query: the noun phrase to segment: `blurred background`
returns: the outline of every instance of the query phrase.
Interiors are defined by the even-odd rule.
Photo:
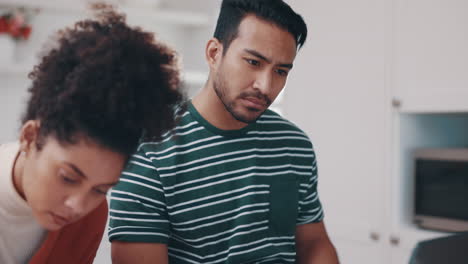
[[[325,224],[343,263],[371,263],[394,264],[407,263],[417,241],[447,235],[447,232],[423,229],[414,224],[414,164],[413,151],[418,148],[439,147],[468,148],[468,38],[468,0],[288,0],[289,4],[305,18],[309,28],[309,37],[306,44],[299,53],[285,89],[273,107],[287,118],[293,121],[311,137],[318,157],[320,197],[325,208]],[[17,14],[24,17],[24,24],[18,32],[12,34],[0,32],[0,143],[15,140],[30,83],[27,75],[38,61],[38,55],[55,31],[90,15],[84,0],[0,0],[0,16]],[[190,97],[204,85],[208,70],[204,60],[204,46],[213,33],[220,0],[110,0],[127,14],[128,22],[153,32],[180,53],[183,83]],[[110,263],[110,246],[105,236],[95,262],[102,264]]]

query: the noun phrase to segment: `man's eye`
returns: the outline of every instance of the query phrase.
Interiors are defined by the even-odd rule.
[[[259,65],[259,61],[251,59],[246,59],[247,62],[252,65],[257,66]]]
[[[281,76],[287,76],[288,75],[288,71],[281,69],[277,69],[276,72]]]

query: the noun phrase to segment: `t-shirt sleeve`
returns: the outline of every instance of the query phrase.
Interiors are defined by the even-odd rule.
[[[301,177],[299,188],[299,210],[297,219],[296,224],[301,225],[310,223],[314,223],[322,221],[324,216],[322,207],[317,190],[318,179],[317,168],[317,163],[315,153],[312,149],[313,156],[312,154],[311,166],[309,172],[306,176]]]
[[[109,225],[109,239],[111,242],[115,240],[128,242],[159,243],[167,244],[169,235],[169,224],[165,200],[165,196],[158,172],[151,159],[147,157],[144,150],[140,148],[130,159],[125,169],[122,173],[119,183],[112,190],[110,196]]]

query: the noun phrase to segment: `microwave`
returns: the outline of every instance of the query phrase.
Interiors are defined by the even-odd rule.
[[[425,148],[423,149],[417,149],[414,154],[414,209],[413,219],[416,224],[422,228],[427,229],[452,232],[468,231],[468,148]]]

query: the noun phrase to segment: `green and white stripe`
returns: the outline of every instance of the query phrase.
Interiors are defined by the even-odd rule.
[[[122,174],[121,181],[111,192],[109,240],[136,242],[163,243],[168,245],[170,263],[295,263],[295,229],[297,225],[322,221],[323,213],[317,192],[317,171],[315,153],[307,136],[293,124],[269,110],[256,122],[238,131],[224,131],[210,126],[189,103],[188,111],[183,114],[179,125],[159,142],[146,142],[141,144]]]

